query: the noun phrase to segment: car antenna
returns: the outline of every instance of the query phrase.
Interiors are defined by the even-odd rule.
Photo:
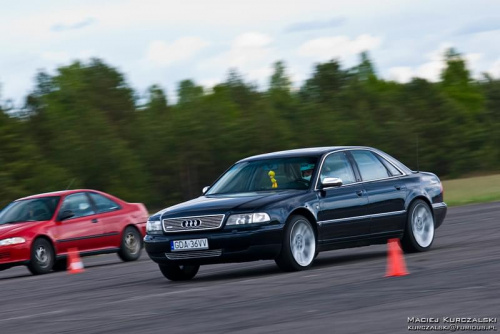
[[[419,145],[418,134],[417,132],[416,139],[416,155],[417,169],[417,173],[419,173]]]
[[[73,183],[75,179],[74,177],[70,182],[66,188],[67,191]]]

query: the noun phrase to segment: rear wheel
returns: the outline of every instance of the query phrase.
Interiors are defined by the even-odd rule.
[[[124,261],[135,261],[140,257],[142,249],[142,241],[141,236],[139,232],[136,228],[129,226],[124,231],[122,235],[121,247],[118,253],[119,257]]]
[[[309,220],[303,216],[297,215],[291,217],[285,228],[285,234],[281,252],[279,256],[275,260],[277,265],[284,271],[297,271],[306,269],[310,267],[314,259],[317,254],[316,249],[316,237],[312,226]]]
[[[404,236],[401,243],[402,247],[405,252],[421,252],[429,250],[434,240],[434,216],[428,204],[422,200],[415,200],[409,208],[407,223]]]
[[[42,238],[38,238],[33,242],[31,250],[31,255],[30,260],[28,264],[28,268],[32,274],[37,275],[41,274],[45,274],[51,271],[55,261],[54,251],[52,246],[50,242]]]
[[[200,267],[199,265],[188,265],[166,264],[159,264],[160,270],[164,276],[168,279],[172,281],[182,281],[189,280],[195,277]]]

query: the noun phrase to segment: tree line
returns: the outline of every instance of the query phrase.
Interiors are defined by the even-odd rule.
[[[302,147],[348,145],[363,145],[377,147],[396,157],[411,168],[432,171],[445,178],[499,170],[500,163],[500,81],[485,74],[480,80],[472,78],[465,59],[451,48],[444,56],[445,66],[438,83],[416,78],[405,84],[386,80],[378,76],[367,54],[363,53],[357,66],[345,69],[338,60],[316,64],[310,77],[298,89],[293,86],[283,62],[276,62],[266,90],[248,81],[235,70],[230,70],[226,79],[209,90],[190,80],[179,82],[176,103],[170,103],[163,89],[153,84],[142,98],[128,83],[123,74],[100,59],[92,59],[86,62],[77,61],[50,74],[42,71],[37,74],[33,90],[27,95],[24,109],[14,110],[0,106],[0,207],[19,197],[35,193],[72,188],[90,188],[109,192],[126,200],[144,202],[151,208],[158,208],[198,196],[203,186],[211,184],[215,178],[237,160],[255,154]],[[420,160],[417,167],[417,141]]]

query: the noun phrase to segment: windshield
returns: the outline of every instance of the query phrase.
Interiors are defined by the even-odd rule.
[[[317,157],[299,157],[297,158],[285,158],[251,161],[243,162],[236,164],[223,175],[210,189],[206,195],[252,192],[293,189],[302,190],[309,189],[312,177],[316,167]]]
[[[37,221],[50,220],[53,216],[59,202],[60,198],[59,196],[54,196],[52,197],[44,197],[40,198],[15,201],[6,206],[0,213],[0,224],[13,223],[18,222]]]

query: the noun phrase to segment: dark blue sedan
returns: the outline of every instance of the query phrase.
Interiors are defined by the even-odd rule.
[[[446,215],[447,207],[443,200],[442,184],[437,176],[428,172],[415,172],[384,152],[370,147],[321,147],[277,152],[250,157],[237,162],[209,187],[203,188],[203,195],[195,199],[170,207],[151,216],[148,221],[145,248],[151,259],[159,264],[160,271],[170,280],[187,280],[193,278],[201,265],[226,262],[239,262],[273,258],[282,270],[291,271],[307,269],[320,251],[385,243],[390,238],[400,238],[403,249],[408,252],[427,251],[433,243],[435,230],[441,225]]]

